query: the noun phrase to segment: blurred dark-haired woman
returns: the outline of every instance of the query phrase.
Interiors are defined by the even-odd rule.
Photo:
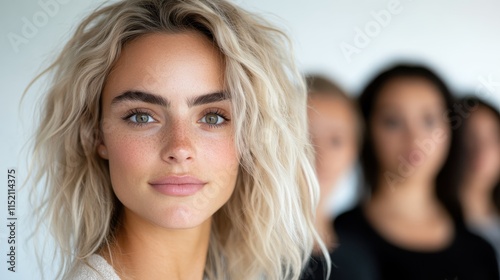
[[[459,194],[460,199],[462,203],[464,215],[467,224],[471,230],[486,239],[495,248],[497,255],[497,260],[500,256],[500,113],[496,108],[486,102],[474,97],[469,97],[462,100],[462,108],[464,108],[464,121],[462,138],[463,142],[465,160],[462,161],[464,164],[463,178]]]
[[[364,260],[369,255],[376,274],[363,279],[460,279],[499,279],[496,257],[492,248],[485,240],[469,232],[462,221],[458,199],[445,195],[456,189],[457,184],[447,163],[457,146],[453,119],[455,115],[453,98],[444,82],[432,71],[422,66],[398,65],[381,73],[370,82],[358,99],[367,128],[361,153],[361,161],[366,185],[370,194],[362,205],[338,217],[334,223],[342,252],[358,251]],[[333,279],[361,279],[357,276],[363,267],[350,271],[343,271],[344,278],[337,277]],[[339,250],[339,256],[334,252],[333,261],[342,257]]]

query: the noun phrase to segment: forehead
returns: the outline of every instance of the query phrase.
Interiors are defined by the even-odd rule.
[[[309,113],[317,115],[324,118],[330,118],[334,119],[341,118],[351,118],[355,114],[353,106],[348,100],[342,97],[333,96],[329,95],[313,95],[309,95],[308,102]]]
[[[500,121],[496,115],[488,108],[480,105],[476,111],[472,112],[469,122],[470,123],[469,127],[474,128],[476,128],[480,126],[490,127],[491,129],[500,130]]]
[[[445,109],[445,101],[443,95],[437,87],[437,86],[426,80],[421,78],[398,78],[388,82],[387,84],[383,86],[375,103],[375,107],[407,107],[425,109],[433,109],[440,108]]]
[[[156,33],[143,35],[125,44],[119,57],[107,79],[104,92],[112,87],[113,93],[132,89],[137,90],[144,90],[160,94],[174,91],[189,94],[195,94],[201,91],[213,91],[220,90],[223,74],[223,59],[220,53],[205,36],[193,31],[187,32],[170,34],[164,33]]]
[[[354,110],[353,105],[346,98],[327,96],[310,96],[308,100],[308,114],[310,129],[313,133],[317,135],[326,133],[330,133],[332,128],[333,129],[338,132],[346,133],[350,135],[355,133],[358,125],[356,119],[356,113]]]

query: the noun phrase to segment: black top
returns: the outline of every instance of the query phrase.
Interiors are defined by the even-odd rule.
[[[365,279],[395,279],[456,280],[464,280],[468,279],[475,280],[498,280],[499,277],[495,254],[492,247],[481,238],[469,232],[463,225],[455,224],[454,238],[450,245],[442,250],[430,252],[420,252],[408,250],[397,246],[384,238],[371,226],[361,208],[359,207],[339,216],[335,221],[335,230],[338,236],[340,247],[345,247],[343,252],[339,250],[334,253],[335,259],[342,258],[343,253],[351,250],[358,251],[363,260],[370,263],[378,277]]]
[[[361,208],[358,207],[341,215],[335,220],[334,227],[338,237],[339,246],[331,255],[333,265],[330,279],[341,280],[456,280],[498,280],[500,277],[493,248],[481,238],[471,233],[462,225],[455,225],[454,239],[450,245],[442,250],[431,252],[422,252],[412,251],[399,247],[380,236],[367,220]],[[325,279],[323,272],[324,268],[319,258],[313,258],[310,263],[309,268],[305,271],[303,279]]]

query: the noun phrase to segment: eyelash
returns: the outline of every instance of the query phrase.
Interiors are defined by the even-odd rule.
[[[130,120],[131,117],[138,114],[143,114],[147,115],[153,119],[156,120],[154,117],[154,114],[146,110],[140,109],[133,109],[129,111],[122,117],[123,120],[132,125],[140,127],[145,125],[149,123],[144,123],[134,122]]]
[[[211,128],[218,128],[227,125],[227,121],[228,123],[230,120],[224,113],[222,110],[214,108],[209,108],[211,109],[208,109],[203,112],[203,116],[202,118],[209,114],[215,114],[222,118],[224,121],[223,123],[219,124],[212,124],[204,123],[207,125]]]
[[[140,114],[145,114],[154,119],[154,114],[146,110],[140,109],[133,109],[129,111],[122,117],[123,120],[132,125],[137,126],[143,126],[149,124],[147,123],[140,123],[131,121],[130,118],[135,115]],[[203,116],[202,118],[209,114],[215,114],[219,116],[223,119],[224,119],[224,122],[220,124],[212,124],[204,123],[206,124],[211,128],[218,128],[228,124],[226,123],[231,120],[226,116],[222,110],[213,108],[215,109],[208,109],[203,112]]]

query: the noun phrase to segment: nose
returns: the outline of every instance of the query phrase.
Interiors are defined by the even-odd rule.
[[[417,127],[410,125],[408,125],[407,128],[407,132],[406,137],[407,135],[407,141],[411,143],[412,143],[420,137],[422,133],[421,132]]]
[[[421,140],[423,138],[430,137],[431,133],[420,125],[421,124],[413,122],[408,122],[406,125],[407,140],[413,143],[413,142],[417,140]]]
[[[162,138],[163,146],[161,154],[162,160],[168,163],[173,164],[178,164],[190,162],[194,159],[194,147],[193,143],[194,141],[193,136],[190,129],[187,125],[180,122],[176,122],[170,126],[166,127]]]

